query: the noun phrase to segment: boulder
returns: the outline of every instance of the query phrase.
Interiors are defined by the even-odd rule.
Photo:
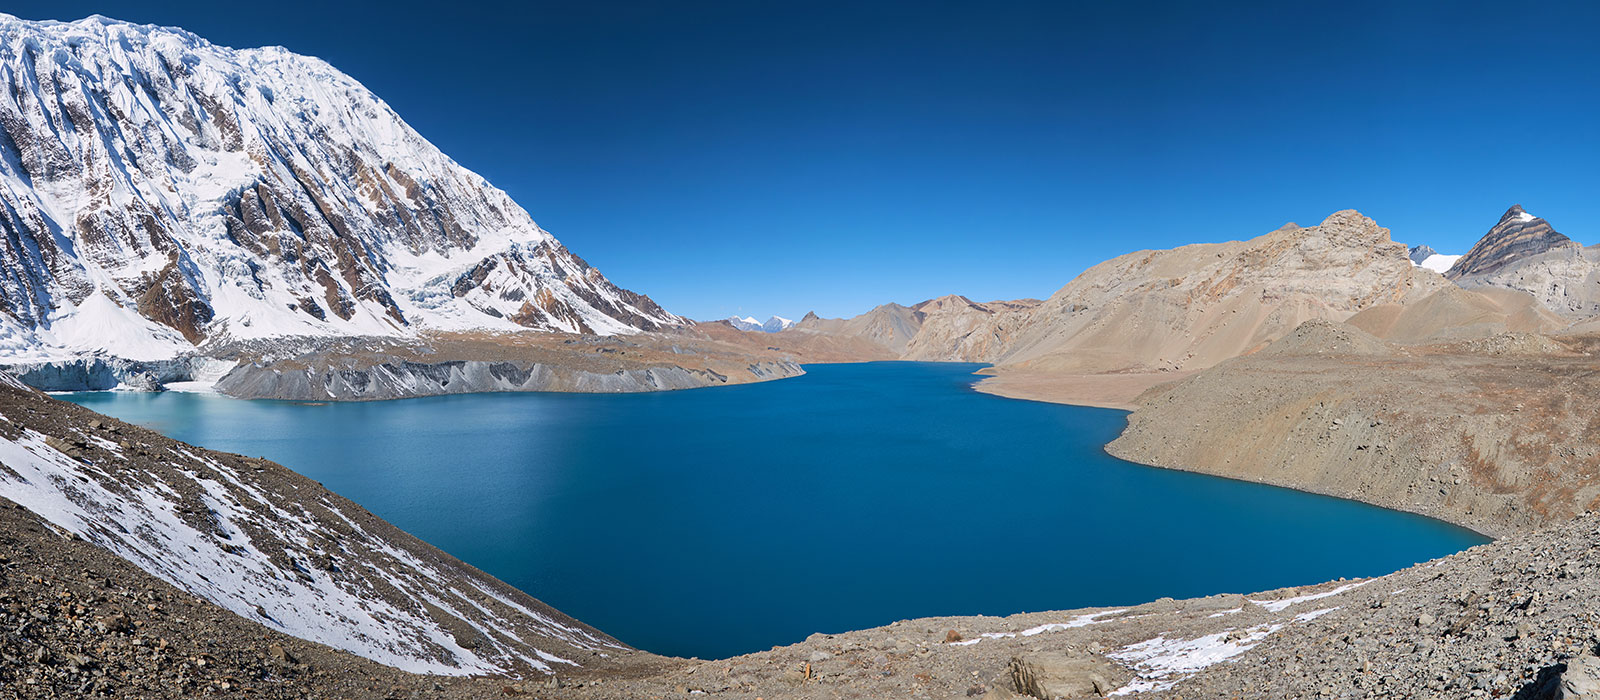
[[[1078,653],[1039,653],[1013,658],[1009,667],[1012,682],[1017,692],[1041,700],[1064,700],[1070,698],[1105,697],[1131,680],[1131,673],[1102,656],[1082,652]]]

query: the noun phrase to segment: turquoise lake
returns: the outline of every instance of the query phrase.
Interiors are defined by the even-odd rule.
[[[979,364],[873,363],[808,366],[804,377],[752,385],[649,394],[482,394],[368,403],[312,405],[190,394],[92,393],[62,397],[196,445],[278,460],[408,531],[629,644],[659,653],[714,659],[799,641],[814,632],[838,632],[923,616],[1014,613],[1260,590],[1389,572],[1488,541],[1470,531],[1419,516],[1279,488],[1134,465],[1102,451],[1125,425],[1125,412],[1002,399],[971,390]]]

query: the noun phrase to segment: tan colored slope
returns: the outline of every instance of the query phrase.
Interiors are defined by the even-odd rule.
[[[1165,251],[1140,251],[1092,267],[1039,306],[998,361],[1028,370],[1122,372],[1202,368],[1259,349],[1310,319],[1343,320],[1369,307],[1416,300],[1448,284],[1441,276],[1412,267],[1404,245],[1391,241],[1389,231],[1351,209],[1335,213],[1315,227],[1303,228],[1291,224],[1249,241],[1193,245]]]
[[[1600,450],[1596,450],[1592,396],[1600,392],[1600,364],[1592,354],[1600,338],[1515,333],[1426,346],[1393,346],[1347,324],[1310,324],[1264,351],[1227,361],[1178,383],[1157,387],[1140,396],[1126,431],[1107,450],[1131,461],[1292,487],[1424,514],[1498,534],[1556,522],[1600,506]]]
[[[1313,228],[1291,224],[1249,240],[1185,246],[1170,250],[1133,252],[1091,267],[1045,301],[976,303],[959,296],[940,297],[909,308],[889,304],[850,320],[807,319],[799,331],[866,338],[912,360],[982,361],[997,365],[999,375],[1153,375],[1136,383],[1152,384],[1161,374],[1200,369],[1258,350],[1310,319],[1344,320],[1369,308],[1415,302],[1451,284],[1439,275],[1412,266],[1405,246],[1391,240],[1388,230],[1352,210],[1337,212]],[[917,328],[901,345],[901,335],[914,317]],[[1543,328],[1531,318],[1527,326]]]
[[[902,359],[915,360],[949,360],[990,362],[1000,355],[1013,339],[1015,332],[1042,302],[1034,298],[1010,301],[975,302],[958,295],[949,295],[920,303],[912,308],[925,315],[920,331],[907,343]]]
[[[923,322],[923,313],[893,302],[876,307],[864,314],[847,319],[823,319],[810,312],[794,326],[775,335],[782,337],[797,337],[816,334],[859,338],[882,347],[897,356],[905,351],[908,343],[918,332]]]
[[[1400,343],[1417,343],[1458,338],[1480,337],[1506,332],[1552,332],[1566,325],[1565,321],[1551,312],[1530,295],[1521,291],[1488,287],[1471,290],[1449,285],[1412,304],[1383,304],[1363,310],[1348,320],[1349,324],[1374,335]]]

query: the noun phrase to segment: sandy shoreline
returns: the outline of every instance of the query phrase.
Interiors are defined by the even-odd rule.
[[[1196,371],[1103,374],[1061,374],[990,367],[977,373],[988,376],[973,387],[978,391],[1007,398],[1131,411],[1138,407],[1134,400],[1146,390],[1158,385],[1181,380],[1193,375]]]

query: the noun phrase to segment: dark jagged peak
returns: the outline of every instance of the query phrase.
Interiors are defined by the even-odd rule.
[[[1496,225],[1450,268],[1446,275],[1452,279],[1494,272],[1517,260],[1541,254],[1553,249],[1566,247],[1581,248],[1579,244],[1557,232],[1543,219],[1529,213],[1519,204],[1508,209]]]
[[[1430,257],[1438,254],[1436,250],[1425,244],[1411,247],[1408,256],[1411,261],[1415,263],[1420,264]]]

